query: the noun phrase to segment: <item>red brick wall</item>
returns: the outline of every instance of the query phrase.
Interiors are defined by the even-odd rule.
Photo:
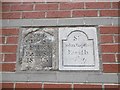
[[[71,3],[73,2],[63,3],[64,2],[58,3],[35,3],[29,2],[23,3],[17,2],[11,3],[6,2],[2,3],[2,19],[6,20],[13,19],[28,19],[57,18],[61,18],[90,17],[118,17],[119,15],[118,4],[120,3],[116,2],[85,2],[87,3],[81,2],[77,3],[79,2]],[[101,25],[103,26],[98,26],[98,32],[101,34],[99,35],[100,45],[101,57],[103,68],[102,72],[105,73],[120,73],[120,69],[117,67],[120,67],[120,63],[119,65],[120,59],[120,54],[118,54],[118,52],[120,53],[120,27],[118,26],[108,25],[110,26]],[[15,72],[16,57],[16,53],[18,44],[18,39],[19,29],[21,28],[13,27],[5,27],[1,29],[2,31],[2,33],[0,33],[0,47],[2,47],[2,52],[0,55],[0,60],[2,61],[1,66],[2,64],[2,72]],[[100,83],[87,83],[79,84],[63,83],[62,84],[56,83],[58,84],[53,83],[45,84],[47,83],[35,82],[27,83],[23,82],[19,83],[20,82],[8,82],[10,81],[2,83],[4,89],[5,88],[39,88],[38,90],[40,90],[40,88],[64,88],[69,88],[64,90],[71,90],[71,88],[74,88],[74,90],[78,90],[75,88],[101,88],[99,89],[104,88],[107,90],[106,88],[115,88],[119,86],[118,84]],[[118,90],[116,89],[111,89],[114,90]]]
[[[88,2],[84,3],[80,2],[82,3],[46,3],[48,4],[44,3],[3,3],[3,11],[2,16],[3,14],[2,18],[5,19],[14,19],[35,18],[35,19],[38,18],[63,18],[67,17],[65,18],[80,17],[86,17],[84,16],[89,17],[113,17],[118,16],[119,10],[117,9],[118,7],[118,3],[113,2],[112,4],[109,2]]]

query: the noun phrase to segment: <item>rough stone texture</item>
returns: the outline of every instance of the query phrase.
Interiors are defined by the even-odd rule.
[[[49,70],[54,68],[55,70],[55,65],[56,55],[57,51],[56,53],[57,41],[58,43],[57,38],[57,30],[56,30],[52,28],[23,28],[23,29],[20,35],[21,36],[19,48],[18,59],[18,64],[20,65],[17,67],[21,70],[33,71],[42,70]]]

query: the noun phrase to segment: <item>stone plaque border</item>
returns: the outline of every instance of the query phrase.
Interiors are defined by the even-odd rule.
[[[57,26],[59,27],[56,26],[54,27],[21,27],[20,30],[19,38],[20,36],[19,41],[19,43],[17,51],[17,59],[16,68],[16,72],[20,72],[29,73],[39,73],[43,72],[41,73],[49,71],[51,72],[56,71],[61,71],[61,69],[59,69],[60,64],[59,66],[60,62],[59,61],[60,56],[59,58],[60,55],[59,54],[60,50],[57,50],[57,54],[56,55],[58,56],[56,60],[53,60],[53,62],[56,61],[56,65],[53,70],[49,70],[35,71],[21,71],[19,67],[20,66],[18,63],[19,54],[18,56],[20,47],[19,45],[20,45],[21,38],[22,39],[21,35],[22,31],[23,30],[27,28],[56,28],[58,34],[59,34],[59,30],[63,28],[79,28],[79,27],[84,28],[90,28],[88,27],[92,28],[90,27],[96,28],[97,31],[97,27],[96,26],[92,27],[94,26],[77,26],[77,27],[75,26],[63,26],[61,27]],[[80,69],[76,71],[79,72],[83,71],[87,72],[86,71],[90,72],[93,71],[91,72],[95,71],[94,72],[98,71],[96,72],[101,71],[101,69],[93,70],[94,69],[83,70],[85,69]],[[57,44],[59,48],[59,41]],[[75,68],[74,70],[70,70],[72,71],[75,71],[76,72]],[[98,63],[101,65],[101,62]],[[95,32],[98,33],[98,32],[99,31]],[[99,50],[99,45],[98,48]],[[63,69],[62,71],[64,71]],[[69,71],[68,69],[67,71]],[[58,36],[59,38],[59,35]],[[99,52],[99,54],[100,54],[100,53]],[[99,67],[100,69],[100,66]]]
[[[70,70],[64,71],[65,70],[60,71],[62,70],[59,70],[55,69],[57,70],[45,71],[20,71],[18,67],[16,66],[16,70],[15,73],[3,73],[3,82],[10,79],[10,81],[15,81],[13,80],[18,81],[40,81],[45,82],[43,81],[51,82],[91,82],[95,81],[95,82],[97,81],[95,80],[100,81],[96,79],[90,78],[87,77],[90,75],[93,75],[93,77],[100,75],[101,75],[102,79],[100,82],[107,82],[108,80],[104,74],[102,74],[102,63],[100,59],[100,70],[77,70],[79,71],[74,70],[68,71]],[[59,27],[63,28],[68,27],[93,27],[97,28],[97,26],[95,25],[88,25],[90,26],[86,25],[78,26],[74,25],[76,26],[70,25],[72,26],[55,26],[54,25],[54,29],[56,27],[60,28]],[[21,27],[20,25],[19,29],[20,27],[20,31],[19,32],[21,33],[22,28],[44,28],[41,26],[37,26],[31,27],[27,26],[23,27],[25,26]],[[113,78],[117,78],[116,79],[111,81],[112,82],[117,82],[117,79],[119,77],[117,77],[113,75]],[[56,62],[56,66],[56,68],[60,68],[58,67],[57,66],[59,66],[59,62]],[[17,58],[18,56],[19,46],[18,44],[17,53]],[[45,26],[47,27],[43,27],[46,28],[53,27],[53,26]],[[20,37],[19,40],[21,40],[20,33],[19,36]],[[24,79],[23,80],[23,75],[26,78]],[[70,76],[73,76],[77,78],[73,78]],[[100,50],[99,52],[99,54],[101,54]],[[97,32],[98,34],[99,36],[99,32]],[[17,43],[20,44],[20,43],[21,42]],[[107,78],[109,76],[108,74]],[[15,77],[15,78],[12,77],[16,76]],[[89,81],[88,79],[89,79],[91,80]],[[100,49],[100,45],[99,48]],[[15,64],[17,65],[17,63]],[[76,74],[77,72],[77,76]],[[58,51],[59,53],[59,50]],[[69,74],[71,75],[68,75]],[[69,76],[66,76],[67,75]],[[78,77],[79,76],[81,77]],[[86,77],[83,77],[84,76]]]

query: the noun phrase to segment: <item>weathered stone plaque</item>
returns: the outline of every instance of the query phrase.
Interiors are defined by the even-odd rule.
[[[62,70],[99,70],[99,64],[98,49],[97,32],[96,28],[92,27],[80,27],[72,28],[68,27],[70,28],[59,28],[59,69]]]
[[[52,29],[54,28],[26,28],[22,29],[20,36],[21,37],[20,42],[19,50],[18,61],[18,69],[22,71],[31,71],[44,70],[48,70],[55,69],[55,62],[57,53],[56,49],[57,45],[57,30],[54,30],[57,28]]]

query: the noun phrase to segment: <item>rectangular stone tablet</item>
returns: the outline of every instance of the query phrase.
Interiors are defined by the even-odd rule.
[[[22,28],[20,35],[19,45],[18,52],[17,69],[20,71],[31,71],[48,70],[52,70],[56,68],[55,63],[57,58],[56,55],[57,57],[57,52],[56,50],[58,46],[57,47],[57,43],[58,39],[57,41],[58,35],[57,37],[57,32],[56,28]]]
[[[67,27],[65,28],[59,28],[59,70],[99,70],[99,63],[98,46],[97,33],[97,29],[94,27]]]

